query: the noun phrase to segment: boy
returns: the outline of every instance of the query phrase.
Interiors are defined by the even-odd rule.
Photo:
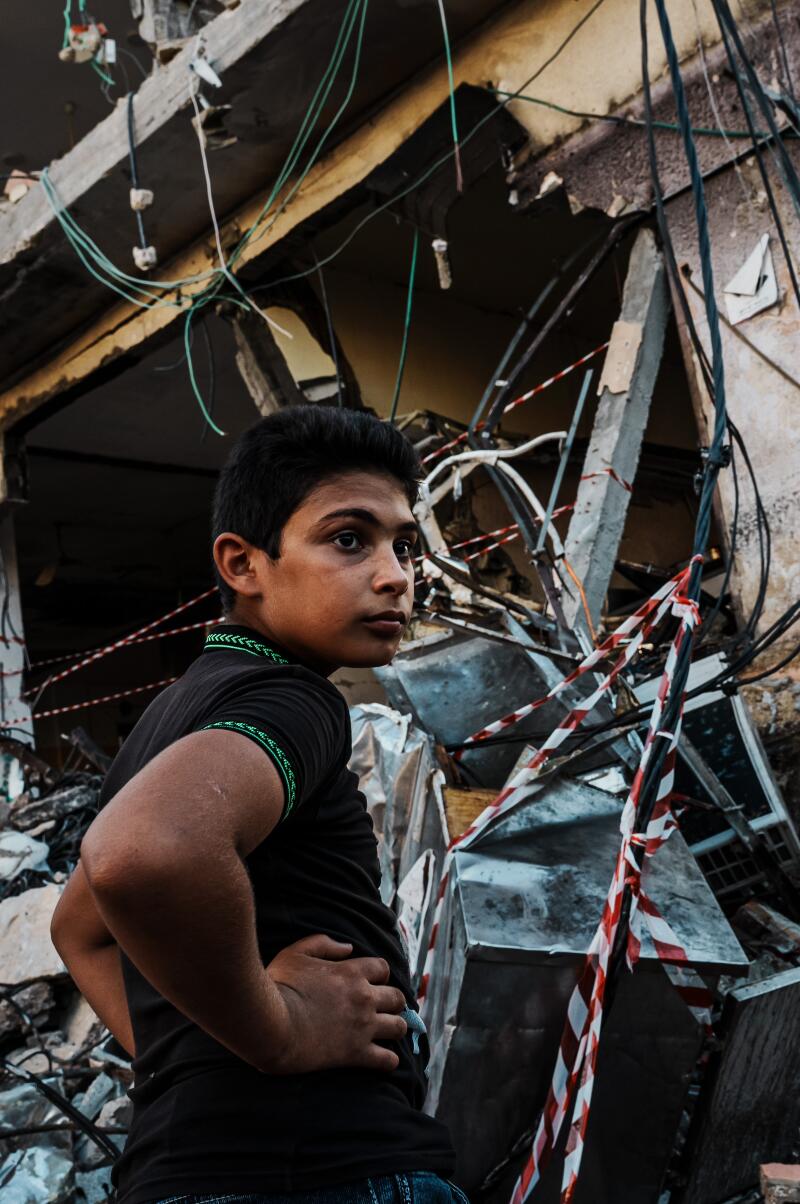
[[[313,1201],[317,1204],[450,1204],[453,1155],[445,1127],[422,1113],[425,1048],[392,913],[380,901],[376,841],[355,776],[347,768],[351,735],[346,703],[326,677],[339,667],[387,664],[395,653],[412,608],[418,467],[412,446],[391,426],[364,412],[306,406],[290,408],[262,420],[237,441],[215,493],[213,555],[226,623],[211,630],[200,658],[149,706],[116,759],[104,784],[101,812],[84,837],[80,860],[53,918],[53,940],[79,987],[120,1043],[135,1057],[134,1118],[128,1143],[115,1171],[120,1204],[144,1204],[169,1200]]]

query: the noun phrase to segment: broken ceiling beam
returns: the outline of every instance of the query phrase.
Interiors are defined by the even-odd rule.
[[[635,476],[654,387],[662,354],[669,307],[669,299],[663,262],[651,230],[641,229],[631,252],[619,321],[615,323],[600,382],[601,392],[565,547],[566,557],[583,587],[588,613],[594,626],[598,622],[613,571],[631,496],[630,485]],[[565,595],[563,605],[567,621],[572,625],[583,622],[583,602],[578,594]]]
[[[270,303],[290,310],[298,316],[320,347],[332,360],[335,368],[338,398],[341,404],[350,408],[361,408],[363,404],[359,383],[351,364],[336,333],[326,300],[320,297],[307,277],[289,283],[284,290],[269,290]],[[322,292],[321,276],[319,275],[320,287]]]
[[[265,417],[287,406],[305,403],[307,399],[295,381],[284,356],[266,319],[251,311],[236,313],[231,320],[237,349],[235,359],[239,373],[260,414]]]
[[[56,397],[71,392],[73,399],[91,386],[91,378],[100,371],[112,371],[114,362],[142,350],[143,344],[167,337],[173,322],[185,319],[187,308],[203,284],[195,284],[164,293],[163,304],[144,310],[126,301],[109,307],[107,290],[92,294],[93,283],[69,247],[63,246],[63,258],[75,260],[60,265],[68,278],[96,297],[96,316],[74,339],[58,347],[59,333],[50,320],[54,309],[64,310],[58,290],[35,291],[36,320],[27,324],[48,357],[16,380],[9,376],[20,356],[12,356],[11,309],[8,305],[7,336],[0,335],[0,356],[7,347],[8,384],[0,394],[0,431],[10,427]],[[253,194],[221,224],[222,246],[228,246],[253,227],[253,237],[243,246],[236,263],[237,275],[253,272],[258,280],[262,263],[286,237],[312,218],[318,226],[365,182],[374,170],[387,161],[448,99],[447,68],[441,67],[429,72],[309,168],[301,187],[280,211],[264,216],[270,190]],[[160,279],[170,281],[206,275],[215,262],[213,240],[203,233],[157,269]],[[465,68],[478,72],[481,41],[477,41]],[[31,275],[20,270],[18,288],[27,298]],[[0,249],[3,243],[3,223],[0,219]],[[196,141],[189,144],[197,157]],[[273,303],[288,304],[282,296]],[[0,265],[0,297],[2,293],[2,269]]]
[[[237,242],[261,214],[259,255],[276,242],[266,235],[262,209],[292,150],[298,131],[308,124],[309,106],[334,48],[348,6],[343,0],[243,0],[237,7],[221,13],[167,63],[141,83],[131,101],[140,183],[155,195],[144,217],[147,242],[157,248],[159,280],[186,280],[191,274],[170,261],[201,237],[209,244],[199,254],[202,273],[216,264],[198,142],[192,126],[191,89],[199,84],[214,107],[232,106],[225,118],[227,148],[209,156],[215,210],[223,221],[244,205],[249,223],[224,222],[223,247]],[[329,201],[343,196],[388,157],[449,96],[447,68],[439,63],[399,93],[400,86],[441,55],[441,27],[435,7],[424,6],[410,22],[406,5],[394,0],[371,10],[359,70],[343,116],[340,79],[315,115],[316,125],[296,170],[308,165],[326,137],[325,158],[318,158],[294,202],[301,202],[328,171]],[[21,200],[0,213],[0,302],[6,317],[0,336],[0,361],[8,383],[48,356],[84,324],[108,312],[109,290],[88,273],[65,236],[42,187],[35,184]],[[135,276],[132,255],[137,230],[129,204],[128,103],[119,105],[47,171],[55,194],[113,265]],[[499,6],[499,0],[463,0],[452,20],[451,39],[461,38]],[[203,80],[192,67],[201,48],[206,67]],[[356,129],[342,144],[346,154],[337,153],[336,142]],[[247,206],[247,200],[261,191],[260,205]],[[222,86],[206,82],[209,67]],[[373,140],[374,146],[362,157],[363,142]],[[479,70],[474,54],[469,63],[473,75]],[[240,254],[237,272],[249,261]],[[182,298],[198,288],[183,287]]]

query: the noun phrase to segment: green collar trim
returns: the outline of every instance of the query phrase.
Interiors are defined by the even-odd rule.
[[[290,663],[287,658],[258,637],[238,634],[226,631],[210,631],[206,637],[204,651],[221,649],[231,651],[244,652],[254,656],[266,659],[276,664],[286,665]]]

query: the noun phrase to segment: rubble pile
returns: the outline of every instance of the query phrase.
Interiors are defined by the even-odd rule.
[[[0,1199],[6,1204],[103,1204],[109,1197],[111,1160],[124,1141],[133,1107],[125,1092],[133,1077],[126,1061],[115,1054],[113,1040],[72,983],[49,938],[50,920],[64,883],[76,864],[81,837],[96,813],[101,776],[94,773],[68,773],[60,779],[51,771],[33,770],[23,745],[19,750],[27,787],[3,808],[0,832],[0,1170]]]
[[[456,1178],[476,1204],[505,1204],[555,1097],[564,1050],[565,1016],[573,1016],[576,985],[598,962],[597,936],[621,862],[620,843],[664,669],[687,613],[685,564],[663,569],[611,560],[592,602],[565,570],[553,489],[546,512],[518,473],[530,510],[517,506],[515,523],[482,534],[469,464],[458,451],[445,481],[432,469],[415,512],[427,549],[418,559],[417,606],[399,653],[371,681],[385,701],[352,706],[352,758],[378,836],[383,898],[396,912],[431,1046],[427,1108],[449,1124],[457,1154]],[[574,1204],[747,1204],[792,1189],[787,1171],[759,1187],[760,1162],[796,1162],[800,1107],[800,842],[754,726],[717,641],[734,620],[718,606],[708,642],[690,669],[683,719],[672,734],[668,808],[640,835],[635,895],[640,921],[625,944],[609,944],[593,1109]],[[50,918],[93,816],[107,759],[80,730],[69,739],[89,771],[56,774],[24,744],[3,738],[0,753],[14,764],[5,781],[22,783],[0,808],[0,1195],[3,1204],[94,1204],[110,1197],[110,1168],[130,1126],[130,1064],[73,986],[49,939]],[[408,434],[434,457],[464,438],[421,414],[403,421]],[[563,1146],[537,1171],[536,1204],[560,1200]],[[532,445],[504,435],[499,450],[521,466]],[[614,565],[634,589],[608,593]],[[514,561],[502,545],[514,539],[528,549]],[[635,942],[635,974],[624,969]]]

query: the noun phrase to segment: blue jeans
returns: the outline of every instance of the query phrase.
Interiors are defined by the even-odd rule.
[[[162,1200],[157,1204],[469,1204],[467,1197],[459,1188],[431,1172],[410,1172],[387,1175],[321,1189],[286,1194],[282,1193],[187,1195]]]

